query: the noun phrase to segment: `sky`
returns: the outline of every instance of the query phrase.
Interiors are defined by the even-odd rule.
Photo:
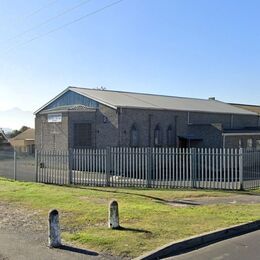
[[[35,111],[68,86],[76,86],[93,88],[102,86],[108,89],[139,92],[144,92],[178,96],[206,98],[213,96],[222,101],[239,103],[260,104],[260,1],[256,0],[125,0],[121,1],[111,0],[11,0],[0,0],[0,113],[15,108],[25,111]],[[15,118],[0,118],[0,127],[19,127],[18,122],[15,126]]]

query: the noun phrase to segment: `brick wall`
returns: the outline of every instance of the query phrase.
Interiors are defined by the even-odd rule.
[[[197,147],[223,147],[222,128],[228,129],[232,128],[257,127],[259,120],[257,116],[233,115],[196,112],[171,111],[161,110],[137,109],[123,108],[115,110],[99,103],[99,108],[83,112],[75,111],[66,112],[62,113],[62,123],[47,123],[47,114],[38,114],[35,121],[36,129],[36,148],[39,149],[51,150],[55,148],[59,150],[65,150],[73,146],[73,125],[76,123],[90,123],[92,127],[91,135],[92,147],[101,148],[109,146],[130,146],[130,134],[131,128],[135,123],[139,136],[139,146],[154,146],[154,128],[158,125],[161,131],[161,146],[167,146],[167,130],[170,125],[172,127],[173,139],[172,146],[177,147],[179,144],[179,136],[191,136],[203,139],[203,141],[191,141],[192,146]],[[229,146],[237,145],[239,138],[235,137],[227,141]],[[215,126],[210,125],[215,123]]]

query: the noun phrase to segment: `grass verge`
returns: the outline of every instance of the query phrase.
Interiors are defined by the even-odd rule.
[[[62,234],[63,239],[76,245],[90,249],[121,256],[134,257],[171,241],[229,226],[259,219],[260,213],[260,204],[240,205],[224,205],[224,204],[201,206],[175,207],[165,203],[178,199],[200,197],[218,197],[229,196],[237,192],[212,191],[204,190],[151,190],[129,189],[103,188],[77,187],[65,187],[33,183],[17,182],[0,178],[0,200],[15,204],[18,208],[22,206],[27,208],[40,210],[39,217],[46,218],[48,211],[52,208],[57,208],[61,213],[61,225],[65,227],[67,231]],[[108,203],[111,199],[115,199],[119,202],[120,218],[120,224],[125,229],[119,230],[109,230],[107,227],[107,221]],[[260,195],[260,190],[255,190],[254,193]]]

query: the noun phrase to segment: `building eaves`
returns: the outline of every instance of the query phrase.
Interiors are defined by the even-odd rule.
[[[57,113],[67,112],[74,111],[78,112],[83,111],[96,111],[96,108],[90,107],[84,105],[78,104],[80,105],[70,105],[57,107],[45,110],[43,110],[40,114]]]

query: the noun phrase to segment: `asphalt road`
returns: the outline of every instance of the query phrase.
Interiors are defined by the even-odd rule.
[[[63,246],[59,249],[51,249],[46,246],[46,243],[39,241],[39,237],[31,234],[21,234],[17,233],[3,232],[0,229],[0,260],[56,260],[58,259],[65,260],[112,260],[116,259],[117,260],[120,258],[115,258],[111,256],[101,255],[95,252],[82,249],[75,248],[70,246]],[[47,238],[47,235],[44,236]]]
[[[203,260],[233,260],[260,260],[260,230],[257,231],[253,232],[216,243],[184,254],[167,258],[167,259],[186,260],[190,259]]]

